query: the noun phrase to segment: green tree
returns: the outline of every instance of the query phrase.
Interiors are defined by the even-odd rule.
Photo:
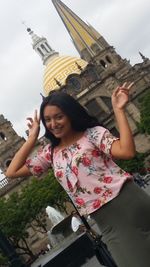
[[[149,92],[147,93],[146,93],[144,97],[140,100],[141,105],[140,110],[140,115],[141,119],[139,125],[138,123],[138,127],[140,131],[140,132],[150,134],[150,92]]]
[[[145,171],[145,166],[144,161],[147,155],[147,153],[136,153],[136,155],[133,159],[127,160],[116,160],[116,163],[124,170],[130,173],[136,173],[145,174],[146,170]]]
[[[16,248],[19,248],[22,252],[19,254],[27,254],[31,257],[35,257],[34,256],[28,245],[27,238],[29,237],[28,228],[30,227],[34,227],[34,230],[42,232],[47,232],[46,225],[46,220],[43,214],[45,209],[48,205],[56,207],[63,210],[65,209],[65,203],[68,199],[68,198],[65,192],[59,184],[54,177],[53,172],[50,172],[47,176],[40,180],[34,178],[31,183],[24,187],[20,193],[14,193],[7,199],[1,197],[0,204],[0,217],[1,227],[8,238],[12,241]]]
[[[3,267],[5,266],[8,267],[8,259],[3,255],[1,251],[0,252],[0,266],[4,266]]]
[[[140,123],[137,125],[140,132],[143,133],[150,134],[150,92],[147,92],[140,100],[139,98],[140,106]],[[144,164],[145,159],[148,155],[148,153],[137,153],[135,157],[133,159],[129,160],[118,160],[116,161],[119,166],[123,169],[131,173],[137,173],[144,174],[146,173],[145,166],[145,162]]]
[[[4,233],[7,237],[9,241],[13,242],[13,245],[17,248],[21,249],[20,255],[21,254],[27,254],[33,257],[33,254],[29,247],[26,239],[28,238],[28,233],[26,228],[27,222],[24,212],[21,205],[20,197],[18,193],[13,193],[7,200],[3,198],[0,202],[0,216],[1,228]]]

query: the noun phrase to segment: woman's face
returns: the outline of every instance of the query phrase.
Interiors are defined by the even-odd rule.
[[[45,123],[47,128],[56,138],[60,138],[61,139],[66,137],[72,134],[72,129],[70,120],[66,114],[58,107],[53,105],[48,105],[44,108],[44,112],[43,112]]]

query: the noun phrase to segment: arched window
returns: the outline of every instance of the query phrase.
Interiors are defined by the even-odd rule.
[[[52,51],[52,49],[46,41],[45,46],[47,46],[48,50]]]
[[[103,60],[100,60],[101,65],[105,68],[109,67],[108,66],[107,63]]]
[[[41,45],[42,50],[46,52],[47,54],[49,52],[47,48],[42,44]]]
[[[91,115],[97,118],[100,123],[101,123],[105,120],[108,115],[100,106],[95,99],[90,100],[87,104],[86,102],[85,106],[88,110],[90,114]]]
[[[111,64],[112,62],[109,56],[107,54],[106,59],[106,61]]]
[[[10,165],[11,161],[12,160],[7,160],[6,163],[6,167],[8,167]]]
[[[3,132],[0,132],[0,140],[2,140],[6,141],[7,139],[7,138]]]
[[[82,82],[79,76],[80,75],[78,75],[73,74],[69,76],[66,80],[67,85],[73,89],[77,91],[81,90],[82,86]]]
[[[41,56],[45,56],[44,55],[40,48],[37,48],[37,50]]]
[[[98,80],[99,78],[99,77],[96,70],[95,66],[91,64],[90,66],[90,63],[86,69],[85,73],[84,74],[85,79],[89,82],[93,82]]]

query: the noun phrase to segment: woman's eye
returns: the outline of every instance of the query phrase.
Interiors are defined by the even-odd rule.
[[[60,115],[59,117],[58,115],[56,119],[61,120],[63,117],[63,115]]]
[[[51,121],[51,119],[50,118],[46,118],[45,121],[45,123],[47,123]]]

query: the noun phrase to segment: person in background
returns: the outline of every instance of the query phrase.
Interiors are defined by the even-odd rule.
[[[62,186],[74,203],[80,214],[86,216],[90,215],[96,222],[100,229],[103,238],[118,267],[150,267],[150,196],[145,193],[133,180],[132,175],[124,171],[115,163],[114,159],[129,159],[133,158],[136,152],[133,136],[125,112],[125,107],[129,100],[129,92],[134,83],[126,83],[115,88],[112,94],[112,105],[120,136],[117,138],[110,133],[108,129],[99,124],[97,119],[89,115],[86,109],[77,102],[74,98],[67,94],[62,92],[53,92],[43,100],[40,109],[40,118],[35,110],[34,118],[28,118],[29,135],[27,140],[16,154],[8,168],[6,176],[12,178],[28,176],[33,175],[37,177],[52,168],[55,176],[57,180]],[[49,144],[41,148],[33,158],[30,154],[34,148],[40,131],[40,119],[45,127],[45,137],[49,140]]]

